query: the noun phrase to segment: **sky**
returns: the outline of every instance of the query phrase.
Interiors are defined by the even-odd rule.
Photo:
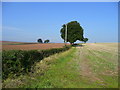
[[[51,42],[58,43],[62,43],[64,39],[61,39],[60,32],[61,27],[62,29],[62,25],[67,23],[71,21],[78,21],[83,28],[84,30],[84,37],[88,38],[90,43],[95,42],[117,42],[118,40],[118,3],[116,2],[3,2],[2,5],[2,40],[5,41],[9,41],[28,42],[35,42],[40,38],[43,40],[49,39]]]
[[[120,0],[2,0],[2,2],[118,2]]]

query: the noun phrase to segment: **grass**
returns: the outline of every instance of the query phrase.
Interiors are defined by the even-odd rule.
[[[50,75],[54,74],[52,75],[56,74],[52,72],[55,72],[55,68],[60,69],[56,71],[60,71],[62,67],[64,68],[65,63],[69,61],[73,56],[75,49],[75,48],[72,49],[63,53],[57,54],[47,58],[46,59],[41,61],[41,62],[36,64],[36,67],[34,73],[33,72],[31,77],[31,75],[29,76],[24,75],[24,76],[21,75],[18,79],[10,80],[12,79],[7,79],[4,83],[3,87],[18,87],[20,86],[21,88],[21,84],[22,82],[22,87],[36,87],[36,83],[37,81],[39,85],[39,81],[43,81],[41,83],[42,86],[38,86],[41,87],[43,86],[42,83],[45,83],[44,80],[47,81],[44,79],[42,79],[42,76],[40,74],[44,73],[44,76],[44,77],[48,77],[49,76],[45,76],[46,75]],[[54,70],[52,69],[50,68],[54,68]],[[50,74],[51,72],[53,74]],[[67,61],[66,59],[67,57]],[[48,73],[49,71],[50,73]],[[33,82],[30,82],[31,81]],[[19,82],[21,83],[18,83]]]
[[[88,47],[94,47],[91,45],[92,46],[85,45],[87,46],[73,48],[69,50],[59,54],[56,54],[45,59],[38,63],[36,63],[36,65],[34,69],[34,73],[30,73],[29,75],[25,75],[21,76],[17,79],[14,79],[13,81],[10,79],[6,80],[4,84],[2,85],[5,87],[10,87],[29,88],[117,88],[118,86],[118,72],[117,65],[118,67],[117,57],[116,53],[112,52],[106,52],[105,50],[103,51],[99,49],[92,49]]]
[[[27,87],[42,88],[47,88],[60,87],[58,88],[66,86],[65,83],[69,82],[67,80],[66,82],[67,78],[71,79],[69,78],[73,79],[71,78],[76,77],[76,74],[72,72],[74,71],[72,70],[71,71],[71,73],[69,69],[72,67],[69,67],[65,65],[73,58],[74,54],[75,48],[66,53],[63,53],[62,57],[61,57],[57,59],[56,60],[54,63],[47,72],[45,72],[44,76],[38,76],[36,80],[29,85],[27,83],[27,86],[23,86],[23,87]],[[72,68],[73,69],[75,68]],[[65,78],[66,76],[66,79]],[[36,81],[37,80],[39,81]]]

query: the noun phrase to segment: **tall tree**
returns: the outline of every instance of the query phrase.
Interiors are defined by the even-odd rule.
[[[67,42],[70,42],[70,44],[74,44],[74,42],[78,41],[76,40],[83,41],[84,37],[83,36],[83,29],[77,21],[72,21],[68,23],[67,24]],[[65,35],[66,29],[66,25],[64,24],[61,29],[60,31],[62,39],[64,39],[65,42]]]
[[[38,39],[38,43],[43,43],[42,39]]]

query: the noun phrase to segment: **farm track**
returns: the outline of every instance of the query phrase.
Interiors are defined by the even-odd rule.
[[[65,52],[51,56],[47,58],[41,62],[36,64],[36,71],[32,76],[32,73],[29,77],[23,77],[16,80],[13,80],[13,82],[10,82],[10,80],[6,81],[4,84],[5,87],[11,87],[36,88],[117,88],[118,86],[118,51],[117,53],[118,48],[117,48],[116,44],[87,44],[82,47],[79,47],[73,48]],[[25,81],[24,84],[22,81]],[[16,85],[15,87],[15,83],[17,83]],[[14,82],[14,86],[13,84]]]

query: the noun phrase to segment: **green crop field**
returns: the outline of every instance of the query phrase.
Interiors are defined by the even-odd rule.
[[[116,43],[87,43],[89,44],[85,44],[81,47],[73,47],[67,51],[57,54],[50,56],[46,58],[41,61],[36,63],[34,69],[33,67],[33,72],[31,72],[27,75],[22,75],[16,78],[12,79],[9,78],[4,81],[3,83],[3,87],[8,88],[18,87],[27,88],[118,88],[118,44]]]

